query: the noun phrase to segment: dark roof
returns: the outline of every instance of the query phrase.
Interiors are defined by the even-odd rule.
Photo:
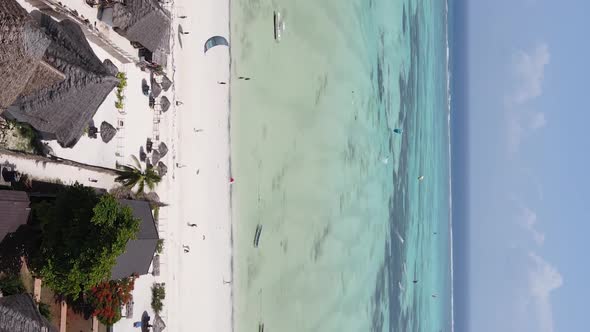
[[[152,52],[159,50],[164,50],[167,54],[169,51],[169,43],[171,23],[171,18],[169,12],[163,8],[156,0],[127,0],[126,4],[116,3],[113,6],[113,26],[117,28],[125,37],[131,41],[139,43]]]
[[[132,209],[134,217],[140,219],[140,228],[136,239],[128,241],[125,253],[118,257],[117,262],[111,272],[111,278],[114,280],[127,277],[135,273],[139,275],[147,274],[153,258],[159,237],[158,234],[150,205],[147,201],[131,200],[120,199],[119,201],[122,205],[130,207]]]
[[[18,191],[0,190],[0,242],[9,233],[15,232],[19,226],[27,223],[30,212],[28,195],[24,192]]]
[[[39,312],[32,298],[29,294],[19,294],[0,298],[0,332],[57,332],[57,329],[48,322]]]
[[[45,35],[34,20],[28,15],[27,11],[23,8],[14,0],[1,0],[0,6],[0,113],[11,105],[18,97],[27,86],[30,79],[36,71],[39,63],[50,43],[50,39]],[[37,84],[41,83],[37,80]]]
[[[35,17],[52,41],[47,49],[43,58],[44,62],[65,75],[65,79],[33,93],[21,96],[8,110],[9,115],[19,121],[28,123],[40,132],[44,133],[46,138],[55,138],[62,146],[69,147],[74,145],[82,135],[85,128],[105,99],[118,83],[116,76],[118,69],[108,60],[101,62],[94,53],[79,26],[70,20],[64,20],[59,23],[48,16],[37,12],[30,14]]]

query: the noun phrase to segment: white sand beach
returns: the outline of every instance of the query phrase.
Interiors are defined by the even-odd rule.
[[[176,0],[174,5],[173,44],[173,77],[176,100],[184,103],[175,108],[168,123],[170,132],[174,137],[171,147],[171,166],[178,163],[182,168],[171,167],[163,185],[167,190],[160,189],[162,200],[170,204],[161,220],[165,222],[166,254],[165,264],[162,268],[167,277],[164,316],[168,331],[232,331],[231,215],[230,211],[229,84],[223,85],[217,82],[229,82],[229,49],[225,47],[216,47],[204,54],[203,50],[205,41],[216,34],[229,39],[229,0],[194,1],[190,0]],[[182,245],[190,246],[190,253],[183,253]],[[188,34],[178,35],[179,24]],[[187,223],[197,223],[196,228],[187,227]],[[184,20],[178,16],[187,16]]]

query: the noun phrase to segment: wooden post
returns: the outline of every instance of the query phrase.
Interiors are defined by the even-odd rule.
[[[38,278],[35,278],[34,281],[34,289],[33,291],[34,295],[34,299],[36,303],[39,303],[41,300],[41,294],[42,280]]]
[[[98,332],[98,320],[96,316],[92,316],[92,332]]]
[[[60,327],[59,331],[62,332],[66,332],[67,316],[67,303],[64,301],[61,302],[60,322]]]

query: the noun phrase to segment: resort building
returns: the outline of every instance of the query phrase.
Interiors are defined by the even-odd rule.
[[[152,65],[166,67],[167,62],[167,58],[170,52],[170,41],[171,17],[169,12],[165,9],[155,0],[127,0],[123,2],[106,2],[102,11],[101,16],[102,21],[113,26],[114,30],[129,40],[139,51],[140,59]]]
[[[29,221],[30,209],[29,204],[30,204],[28,195],[24,192],[20,191],[0,190],[0,243],[4,238],[5,236],[16,231],[20,226],[25,224]]]
[[[51,325],[49,321],[41,315],[32,297],[28,294],[20,294],[3,297],[0,297],[0,331],[23,332],[55,332],[59,331],[55,327]]]
[[[43,139],[57,140],[61,146],[71,147],[78,141],[100,105],[117,85],[119,81],[116,77],[118,70],[110,60],[100,61],[96,56],[78,25],[70,20],[65,20],[58,22],[38,11],[31,14],[51,41],[44,53],[42,65],[34,76],[34,84],[28,84],[35,89],[22,91],[19,97],[5,112],[5,117],[28,123],[41,133]],[[23,37],[26,41],[29,37]]]
[[[111,272],[111,278],[114,280],[128,277],[134,274],[141,276],[142,275],[148,274],[156,249],[159,238],[158,233],[150,205],[147,201],[131,200],[119,199],[121,205],[130,207],[134,217],[140,220],[140,227],[135,239],[129,241],[123,254],[117,258],[117,262]],[[159,269],[159,266],[154,261],[154,269]]]

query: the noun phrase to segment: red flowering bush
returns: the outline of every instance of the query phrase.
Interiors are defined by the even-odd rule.
[[[133,276],[125,279],[104,282],[92,288],[87,295],[88,303],[94,308],[93,313],[98,319],[102,323],[106,325],[112,325],[121,319],[121,310],[122,306],[130,302],[132,298],[131,292],[133,291],[135,277]]]

